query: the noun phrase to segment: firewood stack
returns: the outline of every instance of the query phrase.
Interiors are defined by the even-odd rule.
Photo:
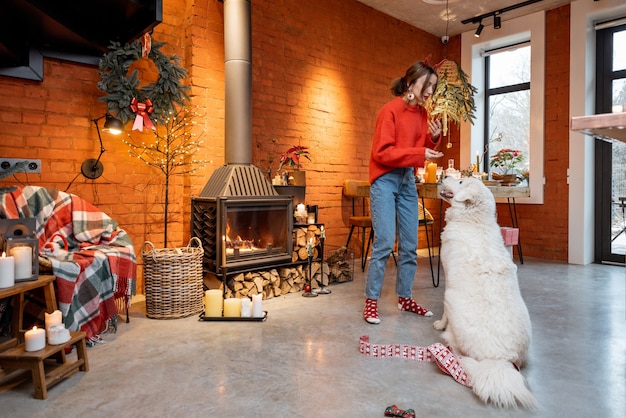
[[[293,234],[293,240],[294,244],[292,256],[292,262],[302,261],[306,261],[308,257],[307,242],[308,244],[312,238],[313,252],[312,258],[316,260],[319,256],[319,250],[321,230],[317,225],[308,225],[305,227],[294,227]]]
[[[330,281],[340,283],[353,280],[353,258],[348,250],[345,246],[339,248],[331,254],[330,254],[326,260],[328,264],[328,269],[330,276]]]

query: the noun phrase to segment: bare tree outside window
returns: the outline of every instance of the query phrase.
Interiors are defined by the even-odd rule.
[[[530,52],[531,46],[524,46],[491,54],[484,59],[488,60],[486,79],[487,89],[486,93],[488,138],[486,138],[489,158],[501,149],[508,148],[521,151],[525,157],[520,170],[522,179],[527,180],[529,174],[530,156]],[[491,174],[492,168],[488,167]]]

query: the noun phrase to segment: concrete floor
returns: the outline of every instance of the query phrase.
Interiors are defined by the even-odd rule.
[[[578,266],[527,258],[519,268],[520,285],[533,321],[533,337],[528,364],[522,371],[541,406],[538,411],[504,410],[482,404],[469,390],[441,372],[433,363],[419,363],[401,359],[374,359],[358,353],[359,337],[368,333],[372,343],[402,343],[425,346],[440,341],[439,332],[432,329],[432,322],[441,316],[445,279],[437,289],[432,286],[427,260],[421,258],[414,289],[415,298],[436,313],[430,319],[397,310],[392,273],[396,270],[391,262],[380,305],[381,325],[368,325],[362,318],[364,276],[356,265],[355,281],[331,286],[332,294],[309,299],[295,293],[263,302],[268,314],[267,322],[199,322],[197,316],[172,320],[146,319],[144,303],[134,303],[129,324],[120,323],[118,333],[102,335],[106,342],[89,349],[90,372],[77,374],[49,389],[47,401],[32,399],[32,385],[28,380],[10,388],[0,387],[0,417],[115,417],[382,417],[387,406],[395,404],[402,409],[414,408],[418,417],[626,417],[626,371],[625,267],[596,265]]]

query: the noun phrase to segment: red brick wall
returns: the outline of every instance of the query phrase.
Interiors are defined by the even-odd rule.
[[[300,144],[311,148],[311,161],[305,161],[303,167],[307,172],[307,201],[320,206],[320,219],[326,223],[328,243],[335,246],[345,243],[350,202],[341,195],[342,180],[349,178],[366,179],[371,136],[377,111],[391,96],[388,87],[393,78],[401,76],[411,63],[431,55],[431,64],[444,58],[459,60],[460,38],[455,36],[445,48],[438,38],[378,12],[356,1],[338,1],[252,0],[253,92],[253,162],[263,170],[277,170],[279,155],[291,145]],[[103,94],[95,87],[99,79],[96,67],[45,58],[44,82],[36,82],[0,76],[0,156],[42,159],[42,175],[19,175],[0,181],[0,186],[19,183],[55,187],[84,197],[117,220],[133,239],[140,259],[142,245],[147,239],[161,248],[163,232],[164,177],[156,170],[128,156],[128,147],[118,138],[103,133],[105,174],[94,182],[78,175],[83,160],[97,157],[99,148],[96,131],[91,120],[104,114],[107,106],[96,99]],[[168,42],[161,50],[168,55],[178,54],[188,72],[199,137],[203,140],[202,151],[194,157],[212,161],[194,175],[175,176],[170,187],[170,220],[168,230],[168,246],[186,245],[189,239],[190,197],[199,193],[215,168],[224,163],[224,87],[223,4],[213,0],[168,0],[164,5],[163,22],[154,29],[154,40]],[[553,240],[559,231],[555,253],[566,248],[567,211],[556,211],[567,199],[564,175],[566,162],[557,159],[567,156],[567,111],[548,107],[547,136],[555,144],[546,144],[546,175],[555,192],[546,194],[548,200],[559,194],[559,205],[524,207],[521,212],[525,253],[529,255],[546,256],[540,242],[531,241],[530,236]],[[549,13],[549,43],[548,66],[567,74],[568,25],[559,20],[567,14],[559,10]],[[548,97],[567,97],[567,78],[560,73],[547,75]],[[443,157],[460,159],[456,145]],[[133,131],[133,138],[151,140],[150,134],[144,137]],[[145,73],[143,79],[152,81],[156,75]],[[530,220],[535,216],[541,220],[537,226]],[[553,227],[545,225],[545,219],[552,219]],[[458,135],[455,131],[452,141],[458,145]],[[431,208],[438,213],[438,204]]]

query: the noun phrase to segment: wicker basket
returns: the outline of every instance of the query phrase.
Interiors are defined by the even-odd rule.
[[[201,242],[197,237],[193,237],[187,247],[167,249],[155,249],[151,242],[146,241],[142,248],[142,255],[144,267],[144,279],[146,303],[146,316],[155,319],[168,319],[181,318],[200,313],[203,308],[203,278],[202,261],[204,253]],[[193,242],[197,242],[197,246],[192,246]]]

